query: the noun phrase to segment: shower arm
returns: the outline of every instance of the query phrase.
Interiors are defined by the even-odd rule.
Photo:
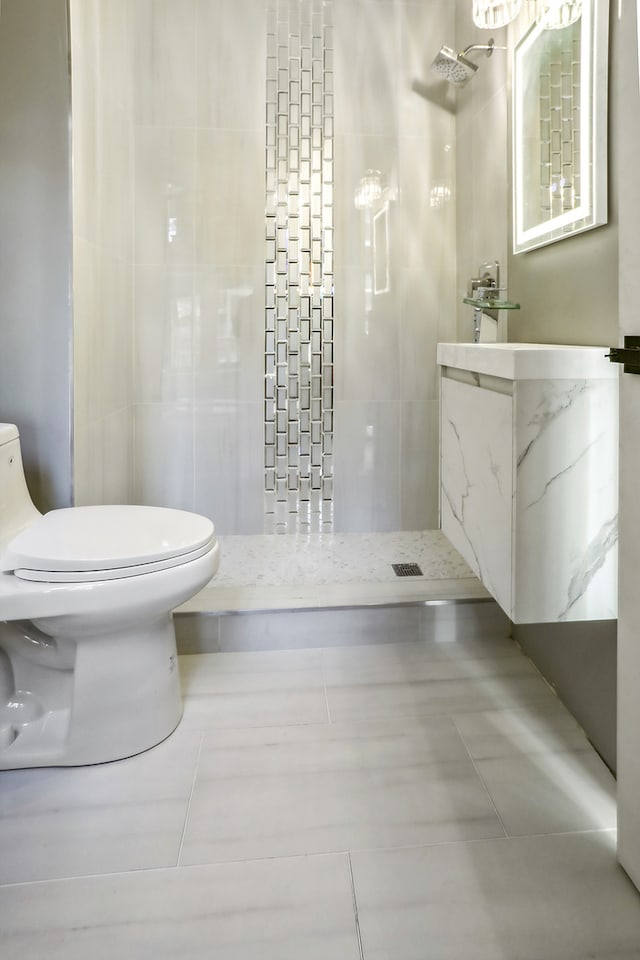
[[[506,50],[507,46],[496,46],[492,37],[487,44],[472,44],[468,46],[461,52],[460,56],[466,57],[469,52],[477,50],[486,51],[486,56],[490,57],[495,49]]]

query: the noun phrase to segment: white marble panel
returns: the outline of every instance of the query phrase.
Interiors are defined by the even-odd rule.
[[[256,264],[245,267],[214,267],[198,270],[195,282],[195,297],[197,313],[197,337],[194,345],[195,395],[198,400],[221,398],[229,400],[262,402],[264,397],[264,267],[256,256]],[[258,417],[262,423],[263,412]]]
[[[135,269],[135,356],[136,372],[134,387],[137,402],[164,402],[191,401],[193,397],[194,358],[198,343],[198,313],[194,295],[194,275],[191,269],[168,269],[163,265],[139,265]]]
[[[329,957],[356,960],[360,957],[354,915],[348,856],[304,857],[171,870],[147,870],[121,875],[62,881],[57,883],[0,888],[0,908],[3,918],[3,960],[25,960],[45,956],[51,960],[104,960],[116,956],[140,959],[181,957],[200,960],[216,957],[232,960],[325,960]]]
[[[507,613],[511,611],[511,568],[512,560],[511,521],[513,486],[512,396],[483,389],[443,377],[441,399],[441,525],[444,532]]]
[[[406,402],[401,404],[401,530],[435,530],[439,527],[438,504],[439,476],[439,459],[435,452],[438,448],[439,436],[439,404],[435,401],[421,402]]]
[[[613,380],[564,380],[554,381],[544,380],[518,381],[515,394],[516,476],[514,578],[514,621],[519,622],[614,619],[617,613],[617,523],[618,501],[617,478],[617,382]]]
[[[196,186],[196,130],[179,127],[162,127],[142,126],[135,129],[135,258],[138,263],[192,266],[195,260],[195,222],[197,205]],[[161,71],[166,74],[168,67],[164,64]]]
[[[605,357],[608,347],[598,347],[535,343],[500,343],[486,344],[464,343],[440,343],[438,347],[438,364],[512,380],[529,379],[573,379],[580,378],[618,380],[618,370]]]
[[[194,510],[211,518],[220,534],[258,534],[263,528],[263,490],[262,479],[264,422],[262,402],[214,401],[197,403],[194,413]]]
[[[342,402],[335,403],[334,513],[335,529],[342,533],[398,530],[400,525],[400,407],[396,402],[378,403]]]
[[[242,265],[250,269],[257,263],[263,263],[265,254],[265,219],[265,181],[264,130],[198,129],[197,151],[196,256],[198,264],[227,265]]]
[[[197,0],[197,48],[196,52],[198,125],[206,128],[245,129],[259,130],[263,128],[265,111],[266,18],[267,4],[262,0]]]
[[[178,6],[171,0],[136,0],[134,7],[134,66],[135,120],[138,125],[165,127],[194,127],[196,119],[196,0],[184,0]]]
[[[190,402],[174,403],[137,404],[134,411],[135,437],[135,463],[134,486],[136,502],[150,505],[192,510],[194,485],[193,468],[193,406]]]

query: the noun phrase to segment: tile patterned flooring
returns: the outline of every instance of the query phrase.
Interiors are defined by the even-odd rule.
[[[0,954],[4,960],[183,958],[229,960],[633,960],[640,958],[640,897],[615,861],[615,792],[613,778],[562,705],[511,640],[490,639],[464,643],[427,641],[373,646],[212,654],[181,657],[186,712],[179,728],[167,741],[139,757],[91,768],[0,772]]]

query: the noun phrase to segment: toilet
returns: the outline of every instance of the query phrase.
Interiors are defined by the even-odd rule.
[[[210,519],[175,509],[122,505],[75,507],[39,514],[29,496],[23,470],[18,429],[12,424],[0,424],[0,770],[30,767],[92,764],[124,758],[144,751],[168,737],[181,720],[182,708],[172,610],[195,594],[213,577],[219,565],[219,548]]]

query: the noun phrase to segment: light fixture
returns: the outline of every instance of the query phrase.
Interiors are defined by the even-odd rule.
[[[538,9],[536,20],[544,29],[561,29],[570,25],[578,20],[582,13],[582,0],[539,0]]]
[[[517,16],[522,4],[522,0],[473,0],[473,21],[476,26],[482,29],[495,29],[505,26]]]

